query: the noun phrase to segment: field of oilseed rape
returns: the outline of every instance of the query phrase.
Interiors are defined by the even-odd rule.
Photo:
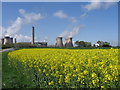
[[[35,87],[44,88],[90,88],[115,88],[120,87],[119,79],[118,66],[118,49],[20,49],[22,50],[18,50],[10,52],[8,55],[10,63],[10,65],[12,65],[19,71],[21,75],[23,74],[27,76],[28,80],[30,80],[33,82],[34,82]]]

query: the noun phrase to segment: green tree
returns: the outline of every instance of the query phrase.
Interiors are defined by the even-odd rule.
[[[109,42],[97,41],[97,43],[98,43],[100,47],[110,47],[111,46]]]
[[[80,41],[76,41],[75,44],[79,47],[90,47],[91,45],[91,43],[90,42]]]

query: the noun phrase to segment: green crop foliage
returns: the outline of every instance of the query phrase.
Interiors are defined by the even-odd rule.
[[[118,51],[119,49],[75,49],[52,49],[46,48],[48,49],[42,48],[44,49],[23,49],[14,51],[9,53],[8,55],[9,61],[9,65],[10,63],[11,67],[15,67],[19,74],[25,76],[30,84],[32,84],[29,82],[32,82],[33,87],[44,88],[116,88],[120,87],[119,80],[119,75],[118,71],[119,67],[118,62]]]

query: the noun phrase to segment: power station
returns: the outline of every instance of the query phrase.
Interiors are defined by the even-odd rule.
[[[13,38],[9,36],[6,36],[0,40],[0,43],[5,45],[8,44],[13,44]]]
[[[55,46],[58,47],[73,47],[72,38],[73,37],[66,38],[65,41],[65,45],[63,45],[62,37],[58,37],[56,38],[56,42]]]
[[[34,27],[32,27],[32,40],[31,44],[34,44]]]
[[[65,47],[73,47],[72,38],[72,37],[65,39]]]
[[[56,40],[56,45],[54,46],[59,47],[63,47],[63,44],[62,37],[57,37]]]
[[[73,37],[65,38],[65,43],[63,46],[63,40],[62,39],[64,38],[60,37],[57,37],[56,40],[55,47],[73,47],[72,38]],[[21,43],[25,43],[28,44],[26,43],[30,44],[31,43],[31,45],[35,45],[39,47],[47,47],[47,42],[35,42],[35,29],[33,25],[32,29],[32,33],[30,34],[32,34],[31,38],[31,42],[20,42]],[[6,36],[0,40],[0,42],[3,46],[4,43],[4,45],[9,44],[13,44],[13,38],[9,36]],[[17,43],[16,37],[14,40],[14,43]]]
[[[31,39],[31,44],[36,45],[39,47],[47,47],[47,42],[35,42],[35,29],[33,25],[32,30],[32,39],[31,37],[32,41]]]

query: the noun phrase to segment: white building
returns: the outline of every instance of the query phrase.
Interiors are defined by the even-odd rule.
[[[97,42],[95,45],[95,47],[99,47],[100,46]]]

